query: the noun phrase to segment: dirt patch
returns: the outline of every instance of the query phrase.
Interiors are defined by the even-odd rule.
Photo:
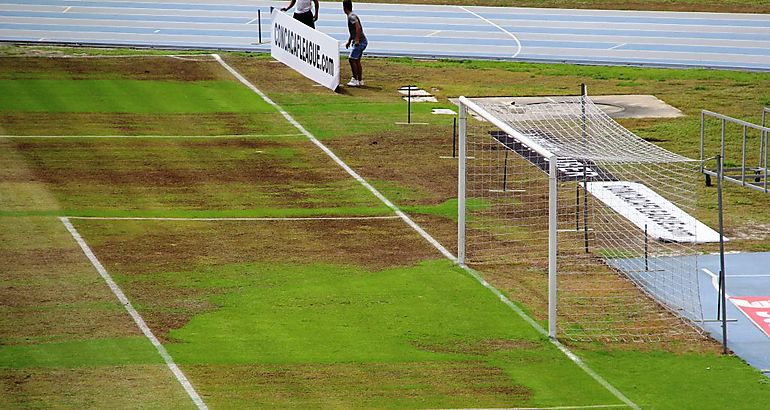
[[[218,113],[172,114],[94,113],[28,113],[0,114],[0,133],[7,135],[166,135],[220,135],[277,134],[296,133],[296,130],[283,123],[277,122],[273,113],[260,114],[256,113]]]
[[[462,340],[440,344],[427,343],[422,341],[414,341],[413,345],[419,349],[439,353],[451,353],[475,355],[487,355],[494,352],[524,349],[534,349],[540,347],[540,343],[530,340],[491,339],[490,340],[472,341],[474,342]]]
[[[256,221],[199,222],[109,221],[73,221],[95,252],[111,270],[126,275],[188,270],[206,266],[258,262],[319,263],[360,266],[374,271],[392,267],[410,265],[423,260],[437,258],[440,254],[398,219],[388,220],[356,220],[282,221],[278,222]]]
[[[368,206],[376,204],[375,198],[365,193],[345,172],[335,165],[320,151],[309,145],[305,139],[228,138],[224,139],[133,139],[127,140],[61,139],[15,140],[12,147],[25,158],[32,175],[18,173],[17,182],[39,181],[49,185],[67,207],[78,209],[106,206],[130,209],[157,208],[159,204],[179,209],[248,209],[268,206],[309,208],[351,206]]]
[[[523,407],[533,395],[528,388],[513,383],[503,370],[480,362],[427,362],[423,363],[378,363],[280,366],[259,365],[239,366],[193,366],[187,371],[194,383],[202,385],[203,391],[213,392],[209,405],[226,405],[234,407],[324,407],[359,408],[399,407],[410,408],[435,407],[453,408],[462,407]]]
[[[219,265],[267,262],[304,264],[311,263],[323,263],[345,266],[361,266],[372,271],[393,267],[410,265],[426,259],[436,259],[441,255],[399,220],[369,221],[340,221],[272,222],[219,222],[75,221],[76,226],[108,270],[117,277],[128,297],[139,306],[145,319],[158,337],[166,339],[170,330],[181,328],[194,316],[215,308],[208,299],[219,293],[218,289],[190,289],[144,278],[130,279],[135,276],[209,268]]]
[[[197,61],[181,60],[168,57],[146,57],[96,58],[59,58],[37,57],[0,57],[0,79],[17,79],[42,78],[71,79],[75,80],[86,79],[125,79],[167,81],[197,81],[228,80],[232,78],[214,61]]]
[[[137,366],[113,366],[83,367],[67,369],[61,368],[50,368],[0,369],[0,407],[7,409],[52,408],[147,408],[188,409],[193,404],[165,365],[139,365]]]

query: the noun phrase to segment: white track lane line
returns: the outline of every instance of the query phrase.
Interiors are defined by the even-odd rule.
[[[82,220],[124,220],[147,221],[335,221],[358,220],[380,220],[401,219],[397,216],[381,216],[359,217],[261,217],[244,217],[240,218],[236,217],[230,218],[186,218],[164,217],[86,217],[68,216],[63,218]]]
[[[516,58],[520,53],[522,49],[522,46],[519,40],[516,36],[495,23],[476,13],[462,6],[458,6],[458,8],[463,10],[475,16],[493,26],[513,38],[516,43],[518,48],[516,52],[510,58]]]
[[[117,284],[112,278],[97,258],[85,241],[71,223],[66,217],[59,217],[66,228],[95,268],[124,307],[145,336],[149,339],[176,378],[183,387],[198,409],[203,410],[207,410],[208,408],[182,371],[175,363],[170,355],[156,337],[140,315]]]
[[[457,258],[381,193],[345,163],[333,152],[295,120],[292,116],[233,68],[229,65],[217,54],[211,54],[217,61],[238,80],[261,97],[301,132],[314,144],[327,154],[330,158],[347,172],[387,206],[393,210],[402,220],[438,250],[444,256],[454,262],[458,262]],[[549,338],[548,340],[587,374],[629,407],[635,409],[641,409],[639,407],[592,369],[577,356],[557,340]],[[533,319],[497,289],[486,281],[474,270],[464,265],[459,265],[480,283],[495,294],[505,304],[542,335],[547,337],[547,332]]]

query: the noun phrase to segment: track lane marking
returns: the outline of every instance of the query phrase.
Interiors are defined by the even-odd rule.
[[[497,28],[508,35],[513,38],[517,45],[518,49],[510,58],[516,58],[521,51],[522,50],[522,46],[518,38],[513,34],[508,31],[502,27],[480,15],[468,9],[463,6],[458,6],[458,8],[463,10],[475,16],[484,21]]]

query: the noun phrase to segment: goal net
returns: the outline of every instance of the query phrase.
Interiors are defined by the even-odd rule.
[[[479,271],[537,312],[548,312],[549,335],[576,340],[632,341],[669,340],[696,335],[690,322],[703,320],[699,293],[697,255],[704,243],[718,241],[718,234],[695,219],[700,162],[671,153],[632,134],[608,116],[586,96],[560,98],[553,102],[517,106],[488,99],[460,99],[460,149],[458,253],[460,261]],[[543,321],[547,315],[535,313]]]

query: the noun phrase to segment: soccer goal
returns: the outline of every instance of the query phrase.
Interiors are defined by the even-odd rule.
[[[458,261],[480,271],[530,306],[541,321],[547,312],[549,336],[579,340],[640,341],[672,339],[694,335],[692,322],[703,320],[699,292],[697,256],[704,244],[719,241],[719,234],[695,218],[701,162],[672,153],[640,138],[614,121],[584,94],[551,102],[518,106],[491,99],[461,97],[459,118]]]

